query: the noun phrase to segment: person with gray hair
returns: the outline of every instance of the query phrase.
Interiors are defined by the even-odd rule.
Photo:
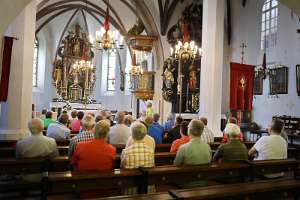
[[[75,152],[72,157],[71,162],[76,168],[79,171],[99,171],[112,170],[114,167],[114,162],[116,155],[116,148],[111,145],[107,143],[108,136],[110,128],[110,124],[105,120],[101,120],[96,124],[95,129],[95,135],[94,139],[86,142],[82,142],[78,144]]]
[[[69,118],[70,117],[66,114],[63,114],[59,117],[58,121],[49,125],[47,131],[47,136],[55,139],[56,140],[62,140],[69,139],[70,137],[70,130],[67,126]]]
[[[236,124],[232,123],[228,123],[224,129],[224,133],[228,135],[229,139],[229,142],[225,144],[219,146],[213,158],[214,161],[221,162],[230,162],[248,160],[248,152],[247,148],[239,139],[239,135],[241,131],[239,127]]]
[[[178,166],[183,165],[194,165],[205,164],[210,163],[212,155],[211,150],[209,145],[201,140],[201,136],[203,132],[204,126],[203,122],[199,120],[194,119],[189,123],[188,128],[188,134],[190,138],[189,142],[181,146],[180,147],[176,155],[174,162],[174,164]]]
[[[126,148],[122,151],[121,162],[121,167],[128,169],[132,169],[142,167],[154,167],[154,149],[145,144],[144,139],[147,134],[147,128],[142,123],[138,122],[134,122],[131,126],[131,130],[132,134],[133,144]]]
[[[131,134],[130,128],[126,125],[125,124],[125,112],[119,112],[116,114],[116,118],[117,124],[111,127],[113,128],[110,129],[109,138],[109,143],[112,144],[126,144],[127,141]]]
[[[54,156],[58,156],[59,154],[55,140],[46,136],[44,136],[42,132],[44,128],[43,123],[41,119],[35,118],[36,119],[32,119],[28,124],[28,127],[31,133],[31,135],[22,139],[17,142],[16,151],[16,157],[19,158],[30,158],[39,157]]]
[[[80,133],[78,134],[70,140],[68,154],[70,158],[71,158],[76,149],[78,144],[81,142],[86,142],[90,140],[94,139],[94,130],[95,121],[94,117],[90,115],[86,115],[82,121],[83,127]]]

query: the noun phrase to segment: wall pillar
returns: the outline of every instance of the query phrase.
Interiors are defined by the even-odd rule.
[[[17,37],[20,39],[15,41],[14,41],[11,64],[10,79],[7,103],[1,103],[0,130],[0,140],[11,140],[18,139],[28,134],[27,124],[31,117],[32,91],[32,77],[33,65],[34,43],[35,34],[36,16],[36,4],[34,0],[25,7],[25,8],[16,18],[9,27],[5,35]]]
[[[202,45],[203,53],[201,63],[202,69],[201,67],[200,98],[200,110],[199,112],[200,116],[205,116],[208,120],[208,127],[210,127],[216,136],[221,136],[220,125],[221,115],[222,93],[222,82],[223,60],[224,36],[224,12],[225,0],[203,0],[203,24]]]

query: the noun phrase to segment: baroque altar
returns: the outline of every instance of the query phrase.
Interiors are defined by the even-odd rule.
[[[58,49],[57,50],[57,56],[55,59],[53,66],[53,71],[52,76],[54,85],[57,93],[61,98],[65,100],[80,101],[86,101],[92,93],[94,89],[96,79],[95,72],[96,70],[92,63],[92,59],[94,58],[94,54],[91,49],[92,45],[88,38],[88,34],[82,31],[80,25],[76,23],[75,30],[68,31],[68,35],[62,40]]]

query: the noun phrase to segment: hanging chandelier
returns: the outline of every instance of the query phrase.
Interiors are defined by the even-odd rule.
[[[111,31],[109,25],[109,21],[110,17],[109,12],[109,0],[108,3],[106,12],[105,19],[103,26],[100,31],[96,31],[95,43],[95,47],[99,50],[103,50],[107,51],[108,50],[123,49],[124,47],[124,38],[117,30]],[[119,43],[118,41],[119,38]]]
[[[202,49],[197,46],[194,41],[186,42],[184,44],[180,41],[179,40],[175,46],[175,49],[171,47],[170,50],[171,56],[175,58],[176,59],[180,59],[184,61],[186,61],[190,59],[193,60],[197,57],[200,56],[201,58],[202,54]]]

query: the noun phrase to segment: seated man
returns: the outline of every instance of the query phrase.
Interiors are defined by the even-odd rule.
[[[72,125],[73,121],[77,120],[77,111],[75,110],[74,109],[71,113],[71,119],[69,120],[69,124],[68,124],[70,129],[72,129]]]
[[[121,167],[125,168],[130,169],[141,167],[154,167],[154,153],[153,149],[146,145],[143,141],[147,133],[147,129],[146,128],[143,124],[139,122],[136,122],[132,124],[131,129],[133,141],[133,144],[126,148],[122,151],[121,162]]]
[[[189,142],[190,139],[188,135],[188,122],[184,121],[185,122],[182,122],[180,126],[180,130],[181,138],[174,141],[171,146],[170,152],[177,152],[180,146]]]
[[[283,121],[278,119],[274,119],[271,124],[270,128],[269,129],[269,136],[262,136],[256,143],[248,152],[249,156],[254,157],[254,160],[261,160],[282,159],[287,159],[287,144],[286,142],[280,134],[281,134],[284,125]],[[283,176],[283,173],[279,173],[274,174],[268,174],[264,176],[268,178],[273,178]]]
[[[224,129],[225,134],[228,134],[229,138],[229,142],[226,144],[220,145],[215,154],[213,158],[214,161],[221,162],[228,162],[237,161],[248,160],[248,152],[247,148],[244,144],[239,141],[238,136],[240,132],[241,132],[239,127],[235,124],[229,123],[226,126],[225,131]]]
[[[62,140],[69,139],[70,137],[70,130],[67,126],[68,122],[68,118],[69,118],[67,114],[63,114],[59,117],[58,122],[57,122],[50,124],[47,130],[47,136],[55,139],[56,140]]]
[[[199,120],[194,119],[189,123],[188,128],[188,134],[190,137],[190,141],[187,143],[182,145],[179,149],[176,155],[174,162],[174,164],[178,166],[187,165],[194,165],[207,164],[211,162],[211,151],[210,146],[206,143],[202,141],[201,136],[203,132],[204,126],[204,124]],[[188,187],[186,188],[195,187],[206,186],[208,182],[201,180],[197,181],[194,181],[182,184],[181,187]]]
[[[43,129],[44,129],[42,120],[38,119],[33,119],[28,123],[28,127],[31,133],[31,136],[25,137],[24,139],[20,140],[17,142],[16,151],[16,157],[19,158],[28,158],[39,157],[54,156],[58,156],[59,154],[55,140],[52,138],[47,137],[42,134]]]
[[[153,114],[153,123],[149,126],[148,130],[148,134],[154,139],[156,145],[158,144],[162,144],[163,134],[164,134],[164,130],[163,126],[162,126],[158,123],[160,115],[158,113],[154,113],[156,114]]]
[[[139,122],[134,122],[131,126],[132,137],[133,139],[133,144],[128,147],[127,147],[122,151],[121,160],[121,167],[127,169],[133,169],[141,167],[153,167],[155,166],[154,155],[154,150],[145,144],[144,139],[147,133],[147,131],[146,126]],[[137,192],[137,188],[126,188],[124,192],[126,194],[136,194]],[[154,192],[156,189],[152,186],[148,186],[148,192]]]
[[[86,142],[91,140],[94,139],[94,128],[95,122],[94,118],[90,115],[87,115],[83,120],[83,128],[81,132],[70,140],[69,146],[68,153],[69,158],[71,158],[77,147],[78,143],[82,142]]]
[[[204,125],[204,129],[202,134],[201,137],[202,141],[203,141],[208,144],[210,144],[214,143],[214,135],[212,131],[207,127],[207,118],[203,117],[202,118],[201,116],[200,121],[202,121]]]
[[[143,141],[145,144],[146,145],[152,149],[153,149],[154,153],[155,151],[155,142],[153,138],[147,134],[146,135],[143,140]],[[126,142],[126,147],[124,148],[126,148],[132,145],[134,141],[131,135],[128,139],[127,144]]]
[[[108,135],[110,127],[110,124],[105,121],[106,120],[102,120],[96,124],[95,129],[95,138],[91,140],[86,142],[82,142],[78,144],[74,154],[70,163],[76,166],[77,170],[82,171],[95,171],[112,170],[114,167],[114,162],[116,155],[116,148],[111,145],[107,143]]]
[[[51,111],[47,111],[45,115],[45,118],[43,119],[44,129],[47,129],[50,124],[55,123],[55,122],[52,118],[52,112]]]
[[[226,143],[229,141],[229,137],[228,134],[224,133],[224,135],[222,139],[221,143]],[[237,119],[235,117],[231,117],[228,119],[228,123],[232,123],[237,125]],[[241,133],[243,132],[239,133],[238,138],[240,142],[243,142],[243,133]]]
[[[131,134],[130,128],[129,127],[125,125],[125,112],[118,112],[116,116],[117,124],[111,127],[113,128],[110,129],[109,138],[109,143],[112,144],[126,144],[127,141]]]
[[[203,134],[204,125],[200,120],[196,120],[194,119],[189,123],[188,128],[188,134],[190,137],[190,141],[180,147],[176,155],[174,162],[174,164],[178,166],[183,165],[192,165],[207,164],[211,162],[211,151],[210,146],[202,141],[201,138],[202,132]]]

